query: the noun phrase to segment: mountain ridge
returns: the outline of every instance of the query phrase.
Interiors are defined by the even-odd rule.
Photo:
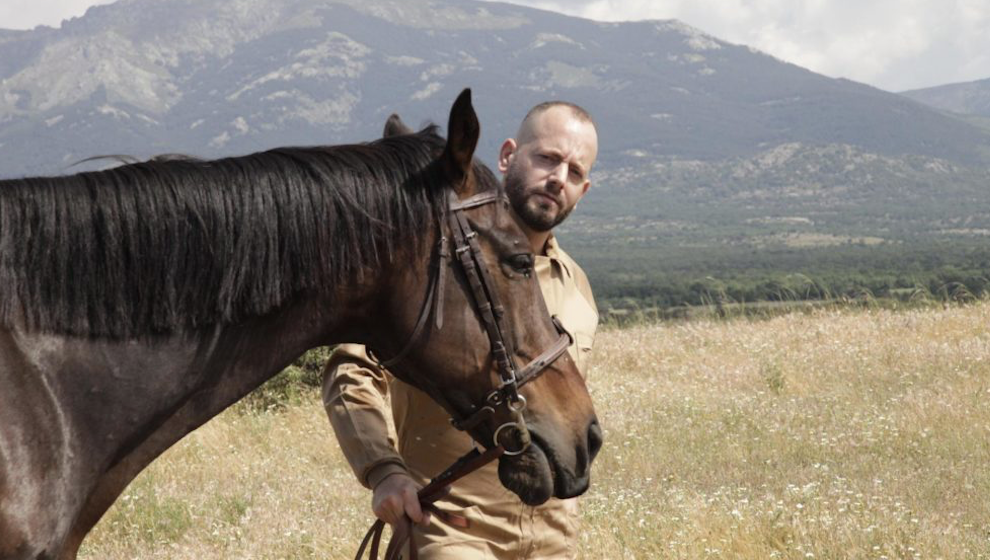
[[[927,88],[918,89],[901,92],[901,95],[939,109],[956,113],[984,117],[990,117],[990,78],[967,82],[948,84]]]
[[[485,133],[480,153],[492,154],[525,108],[549,97],[572,98],[588,107],[600,122],[604,167],[628,161],[624,154],[633,149],[656,155],[711,160],[754,154],[770,146],[791,142],[853,144],[881,154],[918,154],[972,163],[986,160],[990,138],[985,131],[899,97],[862,84],[823,77],[750,48],[722,41],[676,20],[617,23],[601,23],[513,5],[473,1],[319,0],[125,0],[95,7],[57,29],[43,28],[19,33],[0,43],[0,174],[51,173],[66,163],[92,155],[78,147],[114,154],[126,147],[142,158],[160,152],[187,151],[209,158],[288,144],[350,142],[374,138],[388,114],[396,111],[411,120],[442,119],[450,102],[462,86],[473,85]]]

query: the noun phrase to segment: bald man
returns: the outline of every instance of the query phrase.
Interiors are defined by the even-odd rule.
[[[577,554],[576,530],[579,522],[576,499],[564,500],[553,499],[540,506],[527,506],[500,484],[495,462],[457,482],[448,497],[436,504],[442,509],[461,512],[472,521],[467,529],[452,527],[421,512],[415,492],[473,446],[469,437],[450,426],[447,413],[422,392],[381,370],[366,354],[363,346],[348,344],[337,348],[324,370],[323,400],[342,450],[361,484],[373,490],[372,509],[377,517],[393,525],[406,514],[417,524],[416,542],[423,560],[575,558]],[[500,150],[498,166],[503,175],[506,193],[535,254],[535,271],[550,313],[557,316],[576,340],[568,351],[582,373],[586,372],[598,321],[597,309],[585,274],[557,244],[551,230],[570,214],[590,187],[590,171],[598,153],[597,130],[588,112],[574,104],[556,101],[539,104],[528,112],[514,138],[506,139]],[[389,415],[395,430],[390,429]]]

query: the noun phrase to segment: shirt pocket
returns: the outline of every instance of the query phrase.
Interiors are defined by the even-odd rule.
[[[573,354],[577,366],[582,375],[586,378],[591,357],[594,340],[594,335],[578,332],[574,334],[575,342],[574,346],[575,350]]]

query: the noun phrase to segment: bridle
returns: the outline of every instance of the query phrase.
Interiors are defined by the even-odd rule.
[[[381,360],[369,349],[369,354],[383,370],[399,364],[416,345],[432,314],[437,331],[443,327],[443,307],[446,261],[452,257],[458,263],[467,280],[474,305],[489,339],[491,355],[499,374],[499,383],[466,417],[460,417],[449,401],[437,390],[430,394],[452,415],[451,422],[456,429],[467,432],[477,441],[476,430],[487,419],[494,418],[498,426],[493,433],[491,445],[483,452],[475,447],[417,493],[422,508],[451,524],[466,527],[468,520],[437,509],[433,504],[445,494],[445,489],[455,481],[504,455],[520,455],[531,445],[531,436],[523,415],[527,403],[519,388],[540,376],[546,368],[567,351],[574,340],[555,316],[551,318],[559,336],[549,348],[519,370],[514,363],[511,331],[493,281],[477,240],[477,232],[472,229],[464,212],[470,209],[493,203],[508,204],[508,199],[499,192],[484,192],[460,201],[452,191],[448,196],[446,212],[438,218],[438,237],[436,263],[419,316],[412,333],[400,351],[388,360]],[[385,553],[385,560],[398,559],[404,542],[409,541],[410,560],[418,559],[410,520],[405,516],[396,527]],[[360,560],[370,543],[370,558],[376,560],[385,523],[378,519],[365,535],[355,558]],[[516,434],[518,447],[508,450],[500,437],[511,432]],[[444,236],[443,223],[446,218],[450,237]],[[430,386],[421,379],[417,382],[422,387]]]
[[[387,360],[380,360],[374,352],[370,353],[380,367],[387,369],[400,363],[415,346],[433,314],[437,331],[443,328],[442,308],[444,293],[446,260],[453,257],[460,267],[468,282],[473,303],[479,314],[490,343],[490,352],[499,374],[499,384],[465,417],[458,417],[456,410],[437,390],[431,393],[452,416],[451,423],[456,429],[470,433],[489,418],[501,419],[502,423],[494,430],[492,447],[503,446],[505,455],[517,455],[523,453],[531,443],[531,436],[522,413],[526,407],[526,398],[519,393],[520,388],[540,376],[546,368],[562,355],[574,341],[555,316],[551,318],[559,337],[549,348],[519,370],[513,361],[512,332],[504,316],[505,312],[477,240],[477,232],[473,230],[465,214],[467,210],[494,203],[508,204],[508,198],[498,191],[489,191],[459,201],[454,192],[449,192],[446,211],[438,220],[438,237],[436,263],[418,319],[412,333],[398,354]],[[513,429],[518,436],[518,448],[508,449],[499,437]],[[447,220],[450,238],[443,234],[442,222]],[[421,383],[425,388],[429,383]]]

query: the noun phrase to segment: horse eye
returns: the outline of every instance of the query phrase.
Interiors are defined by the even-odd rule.
[[[508,261],[511,267],[516,271],[523,274],[528,274],[532,271],[534,264],[532,254],[525,253],[527,254],[517,254],[509,257]]]

